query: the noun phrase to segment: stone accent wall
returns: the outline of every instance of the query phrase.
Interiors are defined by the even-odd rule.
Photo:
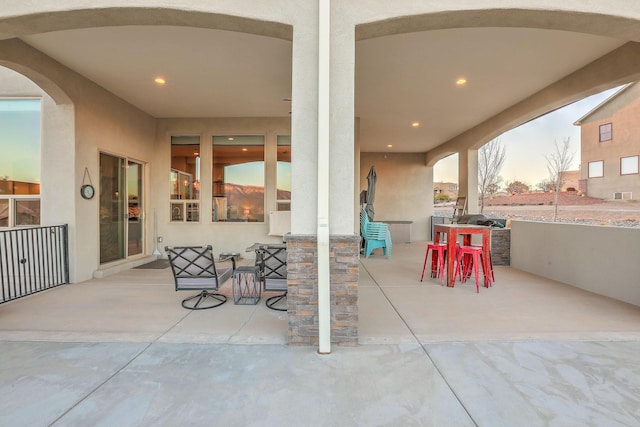
[[[511,228],[493,228],[491,234],[491,258],[494,266],[510,266],[511,233]]]
[[[285,235],[288,254],[287,263],[288,285],[287,301],[288,307],[288,341],[290,345],[315,345],[319,344],[318,329],[317,254],[316,236],[312,235]],[[358,305],[359,247],[360,237],[356,235],[330,236],[330,277],[331,325],[331,342],[336,345],[353,346],[358,344]]]

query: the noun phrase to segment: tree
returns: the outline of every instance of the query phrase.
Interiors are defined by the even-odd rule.
[[[537,189],[544,192],[549,192],[553,191],[554,187],[553,183],[548,179],[542,179],[536,186]]]
[[[442,193],[438,193],[434,198],[434,203],[448,202],[452,200],[451,199],[449,195]]]
[[[499,174],[504,162],[506,155],[506,149],[497,137],[481,147],[478,152],[478,187],[480,198],[480,213],[483,213],[485,198],[487,194],[495,194],[502,179]]]
[[[549,155],[545,155],[547,162],[547,167],[549,174],[549,180],[552,184],[552,188],[555,194],[554,197],[554,210],[553,221],[555,222],[557,218],[559,194],[566,181],[566,174],[574,160],[575,152],[570,152],[570,136],[564,139],[560,145],[556,139],[554,146],[554,151]]]
[[[506,190],[508,193],[513,194],[520,194],[524,193],[529,192],[530,187],[526,183],[516,180],[513,181],[508,183],[507,182]]]
[[[487,189],[487,193],[491,196],[495,195],[497,193],[500,191],[500,184],[502,181],[502,177],[497,177],[499,178],[497,183],[495,183],[488,185]]]

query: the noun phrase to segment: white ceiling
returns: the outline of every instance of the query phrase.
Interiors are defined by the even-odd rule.
[[[393,144],[391,151],[424,152],[444,142],[623,44],[622,40],[558,31],[509,28],[471,28],[421,32],[358,41],[356,48],[356,116],[360,117],[360,138],[362,151],[389,151],[388,144]],[[21,37],[24,41],[155,117],[288,117],[290,103],[282,100],[291,97],[291,41],[227,31],[185,27],[153,26],[125,26],[71,30]],[[153,81],[159,74],[167,80],[165,87],[158,87]],[[465,87],[457,87],[454,80],[463,76],[469,81]],[[421,122],[418,128],[410,127],[413,121]]]

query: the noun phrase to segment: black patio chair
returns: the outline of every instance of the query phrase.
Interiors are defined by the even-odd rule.
[[[231,277],[236,268],[236,260],[233,255],[218,261],[226,261],[231,260],[232,266],[220,268],[216,266],[211,245],[203,246],[165,247],[174,277],[176,291],[187,290],[199,290],[201,293],[185,298],[182,302],[182,307],[193,310],[200,310],[218,307],[227,301],[227,296],[212,291],[216,291]]]
[[[256,264],[260,269],[260,277],[264,291],[271,291],[282,292],[281,294],[270,297],[266,299],[266,306],[271,309],[279,311],[287,311],[286,303],[287,289],[287,248],[286,244],[261,244],[255,249],[256,255]]]

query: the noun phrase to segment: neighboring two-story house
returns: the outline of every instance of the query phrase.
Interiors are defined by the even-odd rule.
[[[640,199],[640,84],[634,83],[626,86],[574,123],[581,128],[581,175],[579,190],[589,196],[606,199]]]
[[[448,196],[450,200],[455,200],[458,194],[458,184],[453,182],[436,182],[432,185],[434,185],[434,198],[440,195],[444,195]]]

